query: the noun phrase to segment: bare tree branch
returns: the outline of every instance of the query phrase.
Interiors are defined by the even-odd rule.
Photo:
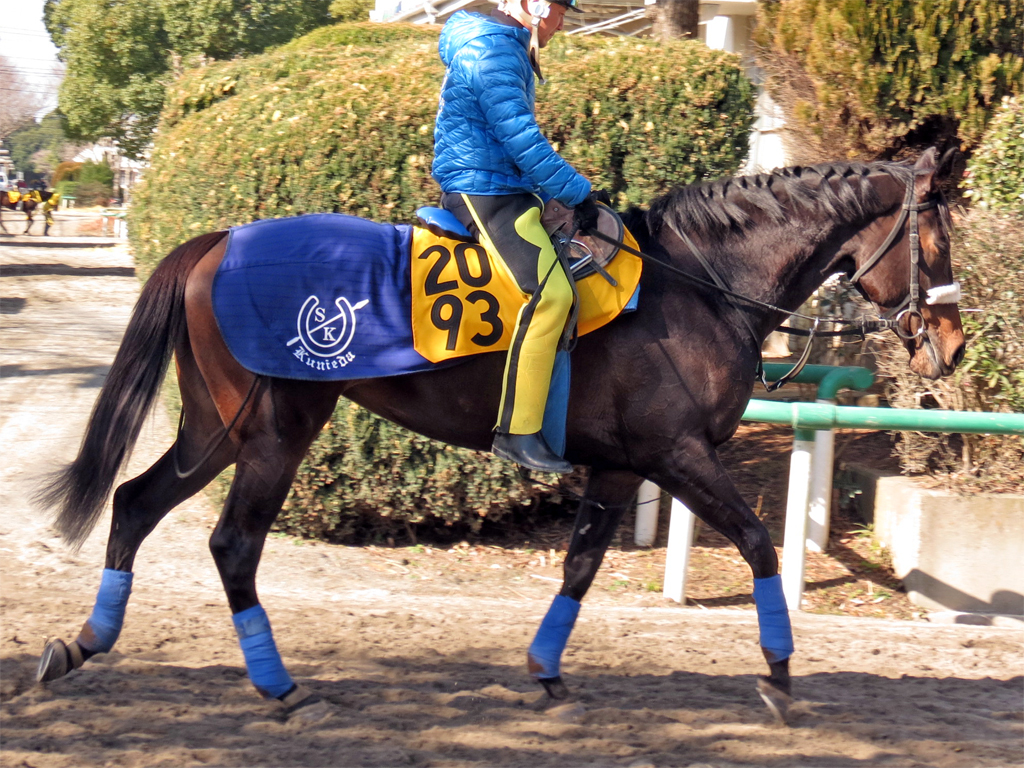
[[[15,60],[9,57],[0,55],[0,139],[6,138],[15,130],[33,121],[35,116],[44,107],[45,99],[40,87],[30,82],[18,71]]]

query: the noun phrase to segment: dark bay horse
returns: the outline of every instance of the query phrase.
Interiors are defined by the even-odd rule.
[[[322,383],[256,377],[233,359],[217,327],[211,300],[212,281],[225,252],[225,232],[202,235],[174,249],[147,281],[99,398],[78,456],[47,488],[42,499],[57,508],[56,526],[68,543],[80,544],[93,528],[158,390],[172,353],[176,359],[185,420],[176,442],[150,470],[116,489],[103,579],[95,608],[76,641],[48,643],[40,662],[39,680],[54,680],[111,648],[121,628],[134,559],[143,540],[172,508],[197,492],[230,464],[237,466],[234,482],[210,542],[253,681],[263,695],[279,699],[296,716],[307,717],[326,705],[292,682],[279,657],[254,585],[264,540],[285,499],[304,454],[342,396],[422,435],[471,449],[488,451],[501,388],[504,353],[480,355],[454,367],[397,377]],[[753,389],[761,342],[786,315],[727,298],[648,262],[644,269],[639,310],[581,338],[573,356],[566,457],[591,469],[564,566],[564,583],[528,654],[530,672],[555,699],[568,695],[557,666],[582,598],[590,587],[617,525],[645,477],[656,483],[735,544],[750,567],[768,672],[757,688],[777,716],[789,702],[792,637],[770,534],[736,490],[715,451],[734,434]],[[952,285],[948,210],[939,185],[950,171],[951,152],[939,161],[933,148],[912,166],[892,163],[842,164],[792,168],[679,189],[623,216],[644,251],[680,270],[707,277],[685,240],[693,242],[733,291],[794,311],[834,272],[856,277],[859,290],[881,310],[899,308],[911,292]],[[914,372],[931,379],[949,375],[964,355],[964,338],[957,305],[948,299],[903,315],[902,337]]]
[[[39,191],[41,200],[37,201],[31,197],[32,191],[24,191],[25,196],[21,201],[21,210],[25,213],[27,221],[26,228],[22,234],[28,234],[34,222],[34,212],[37,207],[43,207],[44,219],[45,219],[44,236],[46,236],[53,221],[50,215],[50,209],[46,204],[56,192],[50,191]],[[7,192],[0,192],[0,210],[8,210],[17,211],[19,203],[12,202]],[[0,232],[8,233],[0,216]]]

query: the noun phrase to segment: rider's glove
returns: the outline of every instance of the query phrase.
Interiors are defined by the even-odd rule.
[[[575,207],[573,212],[574,216],[573,222],[576,227],[583,231],[596,230],[599,218],[600,210],[594,199],[594,194],[592,193]]]
[[[596,202],[603,204],[611,208],[612,203],[610,193],[603,189],[598,190],[593,190],[588,197]]]

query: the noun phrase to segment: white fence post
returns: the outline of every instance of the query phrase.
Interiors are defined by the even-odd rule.
[[[824,552],[828,546],[832,492],[835,435],[833,430],[819,430],[814,433],[814,453],[811,468],[811,481],[808,517],[807,546],[811,551]],[[818,398],[818,403],[835,405],[834,401]]]
[[[652,546],[656,539],[658,523],[661,493],[661,489],[651,481],[645,480],[642,484],[638,492],[635,516],[634,543],[639,546]]]
[[[679,499],[673,499],[672,504],[663,587],[663,596],[679,603],[683,603],[685,599],[686,576],[695,526],[695,516]]]
[[[807,526],[807,510],[810,488],[810,475],[814,436],[812,430],[794,429],[794,436],[789,479],[782,565],[783,589],[789,611],[799,610],[804,587],[805,553]]]

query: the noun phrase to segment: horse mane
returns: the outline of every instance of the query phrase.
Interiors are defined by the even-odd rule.
[[[886,174],[905,184],[913,183],[914,168],[895,162],[856,163],[852,162],[790,167],[775,170],[770,173],[722,179],[711,182],[678,188],[654,200],[644,218],[649,231],[654,237],[665,224],[676,231],[681,230],[706,240],[718,239],[729,233],[738,233],[762,223],[780,223],[797,217],[836,218],[859,220],[882,213],[892,204],[880,199],[869,179],[873,175]]]

